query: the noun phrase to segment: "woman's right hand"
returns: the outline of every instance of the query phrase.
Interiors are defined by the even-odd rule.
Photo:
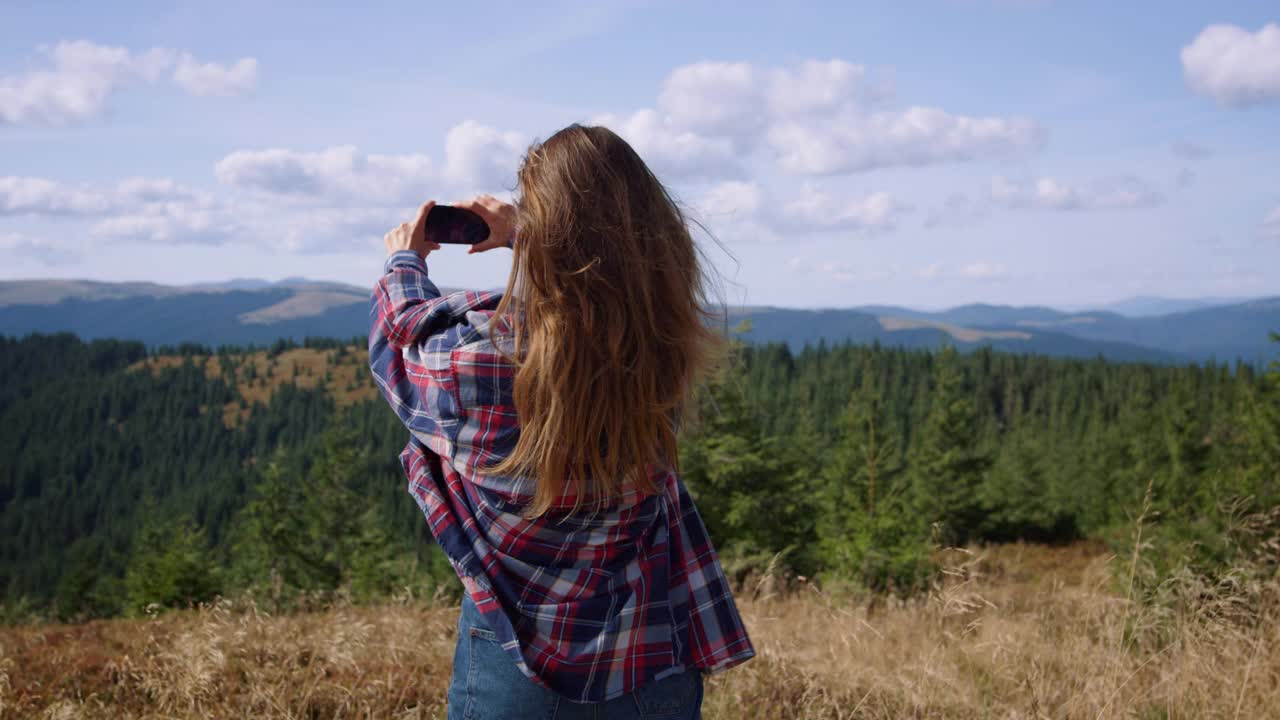
[[[388,255],[401,251],[408,250],[416,252],[419,256],[425,259],[431,251],[441,249],[439,244],[426,240],[425,229],[427,215],[435,205],[435,201],[428,201],[420,209],[415,220],[409,223],[404,223],[391,230],[384,235],[384,245]]]
[[[456,203],[454,205],[471,211],[480,216],[489,227],[490,233],[487,239],[470,247],[467,254],[483,252],[496,248],[513,246],[516,226],[516,214],[515,207],[489,195],[481,195],[473,199]]]

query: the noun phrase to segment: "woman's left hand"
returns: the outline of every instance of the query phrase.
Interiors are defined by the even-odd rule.
[[[384,242],[388,255],[405,250],[410,250],[415,252],[424,259],[432,251],[440,248],[439,244],[427,241],[425,237],[425,227],[427,215],[436,203],[428,200],[421,208],[415,220],[410,223],[403,223],[390,231],[384,236]]]
[[[513,205],[501,201],[490,195],[481,195],[470,200],[455,203],[455,206],[475,213],[481,217],[490,228],[490,235],[485,240],[470,247],[467,254],[482,252],[501,247],[513,247],[516,225],[516,211]]]

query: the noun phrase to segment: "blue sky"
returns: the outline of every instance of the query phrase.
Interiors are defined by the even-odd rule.
[[[10,3],[0,24],[0,279],[58,277],[177,283],[300,276],[370,285],[381,265],[381,234],[421,201],[509,190],[523,148],[570,122],[604,122],[630,140],[723,247],[704,241],[730,301],[795,306],[849,306],[871,302],[939,307],[970,302],[1082,305],[1136,295],[1255,296],[1280,292],[1280,8],[1272,2],[1067,2],[1051,0],[937,0],[926,2],[764,3],[331,3],[128,3],[108,8],[55,3]],[[448,248],[431,256],[431,273],[444,286],[496,286],[505,281],[506,258]]]

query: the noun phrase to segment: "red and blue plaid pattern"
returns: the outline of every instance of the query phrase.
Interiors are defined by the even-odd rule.
[[[524,674],[574,702],[597,702],[611,699],[680,669],[714,673],[746,661],[755,655],[707,531],[681,479],[673,472],[655,471],[660,494],[645,496],[632,489],[607,508],[571,513],[575,499],[567,492],[548,514],[532,520],[518,514],[533,497],[533,479],[486,475],[479,470],[496,463],[514,448],[520,430],[512,398],[513,368],[494,343],[510,354],[509,339],[489,337],[500,293],[465,291],[443,296],[427,276],[424,260],[410,250],[391,254],[371,299],[370,368],[386,399],[411,433],[400,459],[410,487],[434,535],[494,633]]]

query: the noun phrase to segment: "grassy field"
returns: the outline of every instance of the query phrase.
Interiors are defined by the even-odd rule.
[[[1012,545],[949,554],[947,579],[928,595],[914,600],[862,599],[814,587],[808,582],[767,577],[740,588],[739,601],[760,655],[755,660],[709,680],[705,715],[713,718],[1280,718],[1280,580],[1231,579],[1213,586],[1189,577],[1165,585],[1160,604],[1134,604],[1115,580],[1114,564],[1131,562],[1084,544],[1063,548]],[[0,717],[96,718],[223,717],[304,718],[443,718],[457,608],[439,601],[407,599],[374,607],[335,607],[320,612],[271,617],[239,602],[145,619],[99,621],[73,626],[33,625],[0,629]]]

